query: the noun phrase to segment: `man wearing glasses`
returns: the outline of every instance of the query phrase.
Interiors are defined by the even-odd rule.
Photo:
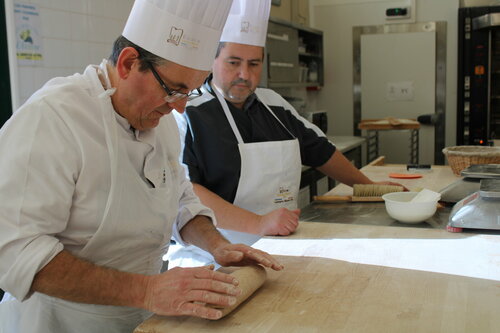
[[[165,90],[166,94],[165,98],[165,102],[169,103],[173,103],[180,100],[186,99],[187,102],[193,99],[202,95],[202,91],[198,88],[188,93],[184,93],[174,90],[169,89],[165,82],[161,78],[159,74],[154,68],[153,64],[147,60],[147,65],[157,80],[161,87]],[[184,111],[179,111],[182,112]]]
[[[278,270],[283,267],[268,254],[243,245],[233,245],[220,235],[212,224],[213,213],[200,203],[178,162],[180,147],[178,129],[171,110],[184,110],[187,99],[201,93],[197,89],[207,76],[232,0],[136,0],[122,36],[116,41],[109,61],[87,67],[84,73],[51,80],[31,97],[0,130],[0,179],[0,287],[8,293],[0,305],[0,332],[130,332],[151,313],[166,315],[186,315],[215,319],[221,316],[219,308],[233,304],[240,291],[234,278],[207,267],[184,269],[177,268],[161,273],[161,257],[167,250],[172,235],[180,244],[194,244],[212,253],[221,265],[261,264]]]

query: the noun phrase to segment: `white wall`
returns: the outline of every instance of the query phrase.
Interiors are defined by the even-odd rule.
[[[313,27],[324,31],[325,81],[324,89],[318,94],[318,108],[329,110],[329,135],[353,135],[353,58],[352,27],[357,26],[365,26],[386,24],[385,15],[385,8],[398,6],[409,2],[402,0],[310,0],[311,23]],[[459,0],[416,0],[416,22],[435,21],[447,21],[447,63],[446,86],[446,146],[454,145],[456,140],[456,109],[457,63],[457,39],[458,29],[457,24]]]
[[[66,76],[78,72],[82,72],[88,64],[98,64],[104,58],[109,56],[113,41],[121,34],[134,0],[24,0],[19,3],[36,4],[39,8],[43,41],[43,54],[44,60],[42,66],[19,66],[15,58],[15,50],[9,50],[10,56],[14,61],[15,70],[11,70],[15,76],[12,80],[14,92],[13,96],[18,98],[12,101],[16,110],[32,93],[38,89],[48,80],[57,76]],[[8,20],[9,35],[14,31],[13,20]],[[7,8],[12,9],[14,0],[5,0]],[[13,11],[6,9],[6,14],[12,17]]]

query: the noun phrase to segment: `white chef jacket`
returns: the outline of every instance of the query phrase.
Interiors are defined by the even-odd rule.
[[[199,202],[178,161],[180,151],[179,134],[173,115],[165,115],[156,128],[146,131],[133,131],[126,120],[113,111],[110,97],[112,90],[104,98],[104,105],[108,105],[108,117],[103,118],[102,97],[106,92],[97,74],[98,68],[102,71],[107,82],[106,60],[99,66],[88,66],[83,74],[53,79],[38,91],[16,112],[0,131],[0,237],[0,287],[12,295],[19,301],[27,301],[31,297],[30,288],[35,274],[63,249],[90,261],[123,271],[145,274],[157,274],[161,266],[161,253],[165,253],[172,235],[178,241],[183,243],[178,231],[196,215],[205,215],[213,218],[213,213]],[[117,173],[117,168],[110,167],[114,148],[110,145],[105,128],[110,126],[116,129],[115,134],[131,165],[130,177],[142,178],[145,183],[151,183],[160,188],[166,177],[175,184],[164,191],[178,191],[168,195],[178,209],[174,212],[151,212],[174,217],[165,222],[163,234],[158,234],[158,230],[144,230],[145,242],[149,236],[160,245],[153,251],[158,253],[156,262],[143,262],[140,243],[130,250],[127,243],[119,244],[119,251],[102,253],[87,253],[84,248],[100,228],[112,195],[119,195],[133,201],[133,194],[126,190],[110,194],[112,179]],[[120,229],[116,229],[116,238],[120,238]],[[0,322],[10,319],[0,317]],[[172,207],[171,201],[164,207]],[[139,211],[149,207],[138,207]]]

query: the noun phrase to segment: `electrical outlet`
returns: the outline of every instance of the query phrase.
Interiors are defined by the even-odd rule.
[[[412,101],[414,98],[414,83],[411,81],[403,81],[399,82],[388,82],[387,85],[386,96],[387,100],[392,101]]]

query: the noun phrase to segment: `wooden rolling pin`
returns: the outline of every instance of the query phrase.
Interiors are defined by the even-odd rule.
[[[237,278],[239,282],[239,288],[243,291],[237,298],[236,303],[232,306],[222,309],[223,314],[222,317],[227,315],[252,295],[265,281],[267,277],[266,270],[261,266],[247,266],[239,268],[222,268],[220,271],[227,273]],[[133,333],[169,333],[172,329],[172,323],[176,319],[166,316],[154,315],[146,320],[135,329]],[[193,320],[196,318],[189,318],[187,316],[185,320]],[[215,308],[217,307],[213,306],[211,307]]]

